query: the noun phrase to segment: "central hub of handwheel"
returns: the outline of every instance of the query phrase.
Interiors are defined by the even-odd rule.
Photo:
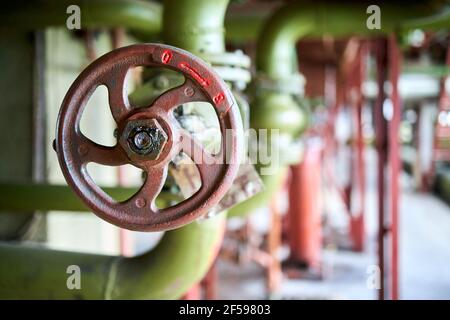
[[[128,120],[122,133],[119,142],[131,160],[157,160],[162,152],[168,140],[168,134],[167,134],[158,120],[150,118],[151,119],[146,119]]]
[[[134,132],[129,136],[129,142],[134,150],[138,153],[147,154],[153,150],[154,150],[154,140],[156,140],[157,130],[143,127],[140,127]]]
[[[209,66],[198,58],[185,51],[169,46],[157,44],[140,44],[117,49],[99,58],[80,74],[67,93],[62,104],[57,124],[56,150],[61,168],[68,183],[95,214],[107,221],[123,228],[140,231],[160,231],[172,229],[185,225],[202,216],[218,203],[229,189],[237,173],[243,150],[243,130],[239,110],[228,87]],[[180,73],[186,78],[184,83],[163,93],[150,105],[136,109],[130,106],[126,89],[127,71],[138,66],[167,68]],[[191,102],[208,102],[213,105],[220,125],[222,143],[220,152],[214,155],[210,154],[185,130],[180,126],[173,113],[178,106]],[[99,85],[104,85],[108,88],[110,110],[117,125],[116,135],[119,142],[114,146],[110,147],[97,144],[82,134],[80,127],[81,115],[88,100]],[[113,199],[97,186],[86,169],[86,165],[91,162],[112,166],[131,164],[144,170],[146,179],[140,189],[130,199],[120,202]],[[161,191],[167,176],[169,162],[181,152],[185,154],[196,164],[202,185],[196,193],[174,206],[162,209],[156,208],[155,199]],[[226,134],[229,129],[233,134]]]

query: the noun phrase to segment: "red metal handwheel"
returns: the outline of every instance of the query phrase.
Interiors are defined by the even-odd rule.
[[[68,183],[95,214],[107,221],[118,226],[132,230],[147,231],[155,231],[172,229],[188,223],[201,216],[218,203],[231,186],[237,172],[242,151],[243,141],[242,125],[239,111],[227,86],[209,66],[188,52],[169,46],[157,44],[140,44],[117,49],[99,58],[84,70],[71,86],[62,104],[57,124],[56,149],[63,173]],[[186,81],[181,85],[165,92],[146,108],[132,108],[128,100],[125,83],[128,70],[137,66],[164,67],[183,73]],[[196,101],[206,101],[213,105],[219,120],[222,137],[221,151],[213,156],[206,152],[178,123],[173,114],[173,109],[181,104]],[[168,163],[180,152],[184,152],[195,162],[198,168],[202,184],[200,188],[194,195],[172,207],[158,209],[155,204],[155,199],[162,189],[168,170]],[[146,171],[147,178],[140,190],[131,198],[122,202],[115,201],[95,184],[87,172],[86,165],[91,162],[112,166],[132,164]],[[118,143],[112,147],[102,146],[85,137],[80,130],[80,121],[85,105],[96,88],[104,84],[108,89],[110,109],[118,127]],[[232,135],[226,134],[228,129],[234,130]]]

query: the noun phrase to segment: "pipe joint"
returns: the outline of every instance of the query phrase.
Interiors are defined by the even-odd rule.
[[[271,92],[282,93],[295,95],[302,96],[304,92],[305,79],[303,75],[297,72],[292,74],[292,75],[281,78],[276,78],[268,76],[261,72],[260,72],[254,77],[253,84],[254,89],[257,93],[258,91]]]

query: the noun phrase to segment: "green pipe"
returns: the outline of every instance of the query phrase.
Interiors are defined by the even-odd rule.
[[[198,55],[206,53],[221,53],[225,51],[224,26],[224,19],[229,0],[197,0],[181,1],[167,0],[163,2],[163,36],[166,43],[182,48]]]
[[[238,11],[228,12],[225,18],[226,40],[231,43],[235,44],[239,44],[243,45],[251,41],[255,41],[265,21],[272,12],[268,10],[254,10],[250,11],[246,11]]]
[[[407,65],[402,67],[402,73],[407,74],[421,74],[426,75],[437,78],[441,78],[443,77],[450,76],[450,67],[446,65],[439,64],[435,64],[433,65],[428,65],[424,66],[420,65]]]
[[[165,43],[187,50],[194,54],[199,55],[219,54],[225,52],[224,26],[224,19],[229,0],[163,0],[163,38]],[[226,220],[226,212],[207,222],[195,222],[177,231],[192,239],[192,246],[186,246],[184,239],[167,239],[167,247],[157,251],[158,257],[158,265],[155,269],[162,278],[152,278],[157,283],[170,276],[173,285],[182,286],[180,292],[184,292],[201,280],[208,270],[216,257],[222,241]],[[125,292],[134,293],[136,289],[127,281],[128,275],[123,274]],[[166,259],[172,249],[182,252],[183,256],[178,259]],[[151,294],[164,297],[164,290],[154,290]],[[195,275],[184,273],[184,269],[195,270]],[[151,267],[153,265],[137,264],[141,267]],[[165,291],[168,288],[162,287]]]
[[[368,15],[366,14],[367,4],[343,3],[326,3],[315,1],[299,1],[289,3],[274,13],[263,25],[258,38],[257,45],[256,68],[260,78],[265,78],[275,82],[288,81],[297,73],[294,61],[295,45],[300,38],[309,36],[314,37],[329,34],[335,36],[340,36],[360,32],[366,34],[378,34],[379,30],[369,30],[366,25]],[[291,153],[291,141],[297,137],[306,129],[308,116],[306,111],[298,103],[292,94],[264,88],[256,88],[257,92],[252,107],[251,124],[254,129],[278,129],[283,146],[280,146],[282,156]],[[404,19],[423,15],[424,11],[411,7],[407,10],[400,6],[382,5],[382,32],[395,30],[396,22]]]
[[[69,5],[76,5],[80,7],[82,28],[117,27],[123,27],[151,36],[160,33],[162,22],[162,7],[159,3],[137,0],[46,0],[22,1],[9,1],[3,5],[0,15],[0,29],[9,28],[27,30],[33,30],[53,26],[65,26],[67,18],[71,15],[66,12]]]
[[[213,260],[220,245],[224,229],[225,214],[213,218],[195,222],[178,230],[167,232],[156,248],[140,256],[130,258],[51,250],[44,248],[20,245],[0,244],[0,299],[174,299],[178,298],[193,284],[201,280]],[[81,272],[81,289],[69,290],[66,285],[69,276],[66,272],[70,265],[78,265]]]
[[[293,60],[295,46],[299,39],[307,37],[318,37],[326,35],[336,36],[363,35],[367,36],[396,31],[403,24],[419,17],[430,15],[436,9],[428,3],[409,5],[406,11],[404,4],[381,3],[380,7],[381,11],[381,29],[369,30],[366,24],[368,16],[365,12],[369,3],[353,3],[310,1],[299,1],[289,3],[274,13],[264,24],[260,32],[257,43],[256,68],[260,75],[276,81],[285,81],[291,77],[297,72]],[[306,127],[306,117],[301,114],[300,108],[290,95],[273,91],[265,91],[255,98],[252,116],[252,126],[256,128],[279,129],[282,134],[296,136]],[[442,15],[432,21],[445,21]],[[450,20],[446,19],[445,23],[450,27]]]
[[[175,231],[166,233],[159,246],[146,255],[133,259],[119,259],[117,278],[110,297],[117,299],[125,297],[129,299],[167,299],[178,298],[202,279],[215,259],[221,245],[225,229],[226,213],[222,213],[215,217],[195,222]]]
[[[28,247],[21,245],[0,244],[0,298],[5,299],[23,298],[32,299],[177,299],[195,283],[201,280],[213,260],[220,245],[224,229],[225,213],[216,217],[194,222],[182,228],[165,233],[157,247],[141,256],[129,258],[51,250],[41,247]],[[24,210],[43,210],[84,211],[88,210],[68,186],[11,184],[0,184],[0,208],[20,212]],[[69,265],[78,265],[81,270],[81,290],[67,290],[66,281],[69,276],[66,271]],[[104,188],[113,198],[124,199],[133,194],[136,190],[132,188]],[[162,194],[159,198],[160,204],[180,199],[170,194]],[[29,266],[29,261],[33,261],[33,267]]]
[[[292,75],[292,53],[298,40],[304,37],[317,37],[328,35],[336,37],[354,35],[362,35],[369,36],[389,33],[398,29],[401,24],[409,20],[429,15],[432,7],[428,5],[409,5],[405,11],[405,4],[385,3],[380,4],[381,14],[381,29],[369,30],[366,25],[368,14],[366,14],[368,3],[354,3],[330,2],[324,3],[319,1],[309,2],[302,1],[296,2],[294,1],[284,6],[273,14],[264,25],[258,37],[256,65],[257,69],[274,78],[286,77]]]
[[[400,28],[403,30],[419,29],[432,31],[436,31],[444,29],[448,29],[450,26],[450,6],[443,6],[439,11],[434,14],[428,15],[430,16],[421,17],[409,20],[402,22]]]
[[[240,203],[228,210],[227,218],[236,217],[244,217],[251,213],[257,209],[264,207],[272,198],[277,190],[279,190],[286,176],[287,171],[287,167],[279,167],[277,172],[271,175],[262,175],[261,178],[265,187],[263,190],[252,197]]]
[[[58,185],[23,183],[0,183],[0,211],[12,211],[22,213],[33,211],[71,211],[90,212],[90,210],[74,192],[72,189],[64,185]],[[102,189],[113,198],[118,201],[122,201],[131,197],[137,190],[137,188],[111,187],[103,187]],[[166,206],[173,202],[177,202],[181,200],[179,196],[166,192],[162,192],[157,199],[157,206],[162,207]]]
[[[311,20],[308,16],[313,17],[314,28],[309,32],[309,36],[323,36],[325,33],[337,37],[351,34],[355,30],[359,34],[364,31],[367,36],[377,34],[377,30],[370,30],[365,27],[367,17],[366,10],[370,4],[377,4],[381,7],[382,31],[386,32],[394,26],[400,31],[416,29],[435,30],[446,29],[450,28],[450,7],[445,5],[445,1],[418,1],[407,4],[384,1],[375,3],[368,1],[353,2],[331,1],[318,1],[296,0],[287,5],[294,10],[290,14],[298,16],[302,21]],[[236,44],[243,44],[257,39],[267,22],[271,12],[267,10],[240,11],[227,14],[225,22],[227,41]],[[352,31],[351,26],[355,24],[355,19],[359,19],[361,23]],[[287,14],[289,9],[284,9]],[[340,18],[351,18],[346,20]]]

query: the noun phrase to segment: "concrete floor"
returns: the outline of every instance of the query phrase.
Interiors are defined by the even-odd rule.
[[[428,194],[419,194],[405,191],[402,195],[401,239],[401,289],[402,297],[406,299],[450,299],[450,207],[438,199]]]
[[[400,239],[400,298],[405,299],[450,299],[450,207],[431,194],[421,194],[413,191],[409,177],[402,176],[401,182],[402,188],[401,198]],[[370,289],[367,285],[368,275],[368,268],[376,264],[376,196],[374,179],[376,159],[372,151],[367,152],[368,163],[367,172],[368,176],[366,218],[367,246],[365,252],[359,253],[348,251],[329,249],[323,251],[324,280],[293,280],[284,278],[280,290],[277,295],[271,298],[290,299],[375,299],[377,295],[377,289]],[[250,263],[243,266],[237,266],[222,260],[219,264],[219,298],[226,299],[265,299],[264,273],[261,267]]]

